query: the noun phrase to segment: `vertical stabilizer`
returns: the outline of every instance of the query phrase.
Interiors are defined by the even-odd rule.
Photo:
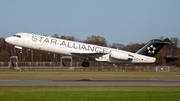
[[[170,43],[169,42],[165,42],[161,40],[157,39],[152,39],[154,40],[149,41],[146,45],[136,52],[138,54],[140,54],[153,57],[162,49],[164,45],[169,45]]]

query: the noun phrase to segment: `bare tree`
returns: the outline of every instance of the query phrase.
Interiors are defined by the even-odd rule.
[[[174,46],[178,47],[180,42],[179,38],[175,37],[170,38],[171,41]]]
[[[124,49],[125,47],[125,45],[117,43],[111,43],[113,44],[109,47],[119,49]]]
[[[105,46],[106,47],[107,46],[107,42],[105,38],[100,36],[92,35],[90,38],[88,35],[87,40],[83,41],[86,43],[97,45],[101,46]]]

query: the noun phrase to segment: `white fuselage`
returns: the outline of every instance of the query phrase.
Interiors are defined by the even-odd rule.
[[[34,34],[24,33],[19,33],[14,36],[6,38],[6,42],[7,42],[16,46],[43,51],[49,52],[66,55],[71,55],[75,57],[86,59],[88,58],[85,56],[91,56],[91,54],[103,53],[105,54],[99,57],[95,57],[94,60],[99,61],[114,63],[151,63],[155,62],[156,59],[153,57],[146,56],[139,54],[134,53],[126,51],[105,47],[89,44],[78,42],[61,39],[44,36]],[[84,56],[80,54],[89,54]],[[78,55],[76,54],[73,53],[78,53]]]

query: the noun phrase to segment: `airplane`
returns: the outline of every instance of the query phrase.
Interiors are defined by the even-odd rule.
[[[55,38],[39,35],[28,33],[18,33],[14,35],[5,39],[6,42],[10,44],[15,45],[15,48],[22,49],[22,47],[25,48],[43,51],[60,54],[79,58],[84,59],[84,62],[82,64],[83,67],[89,67],[90,65],[88,61],[91,60],[95,61],[106,62],[116,64],[122,64],[141,63],[154,63],[156,60],[155,55],[162,49],[164,45],[168,45],[170,44],[169,42],[165,42],[161,40],[157,39],[150,40],[148,43],[136,52],[131,52],[123,50],[120,50],[112,48],[95,45],[89,44],[73,41]]]

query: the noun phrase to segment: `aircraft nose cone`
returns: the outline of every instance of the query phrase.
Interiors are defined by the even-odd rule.
[[[8,44],[10,39],[8,38],[7,38],[5,40]]]
[[[12,44],[12,38],[9,37],[5,39],[6,42]]]

